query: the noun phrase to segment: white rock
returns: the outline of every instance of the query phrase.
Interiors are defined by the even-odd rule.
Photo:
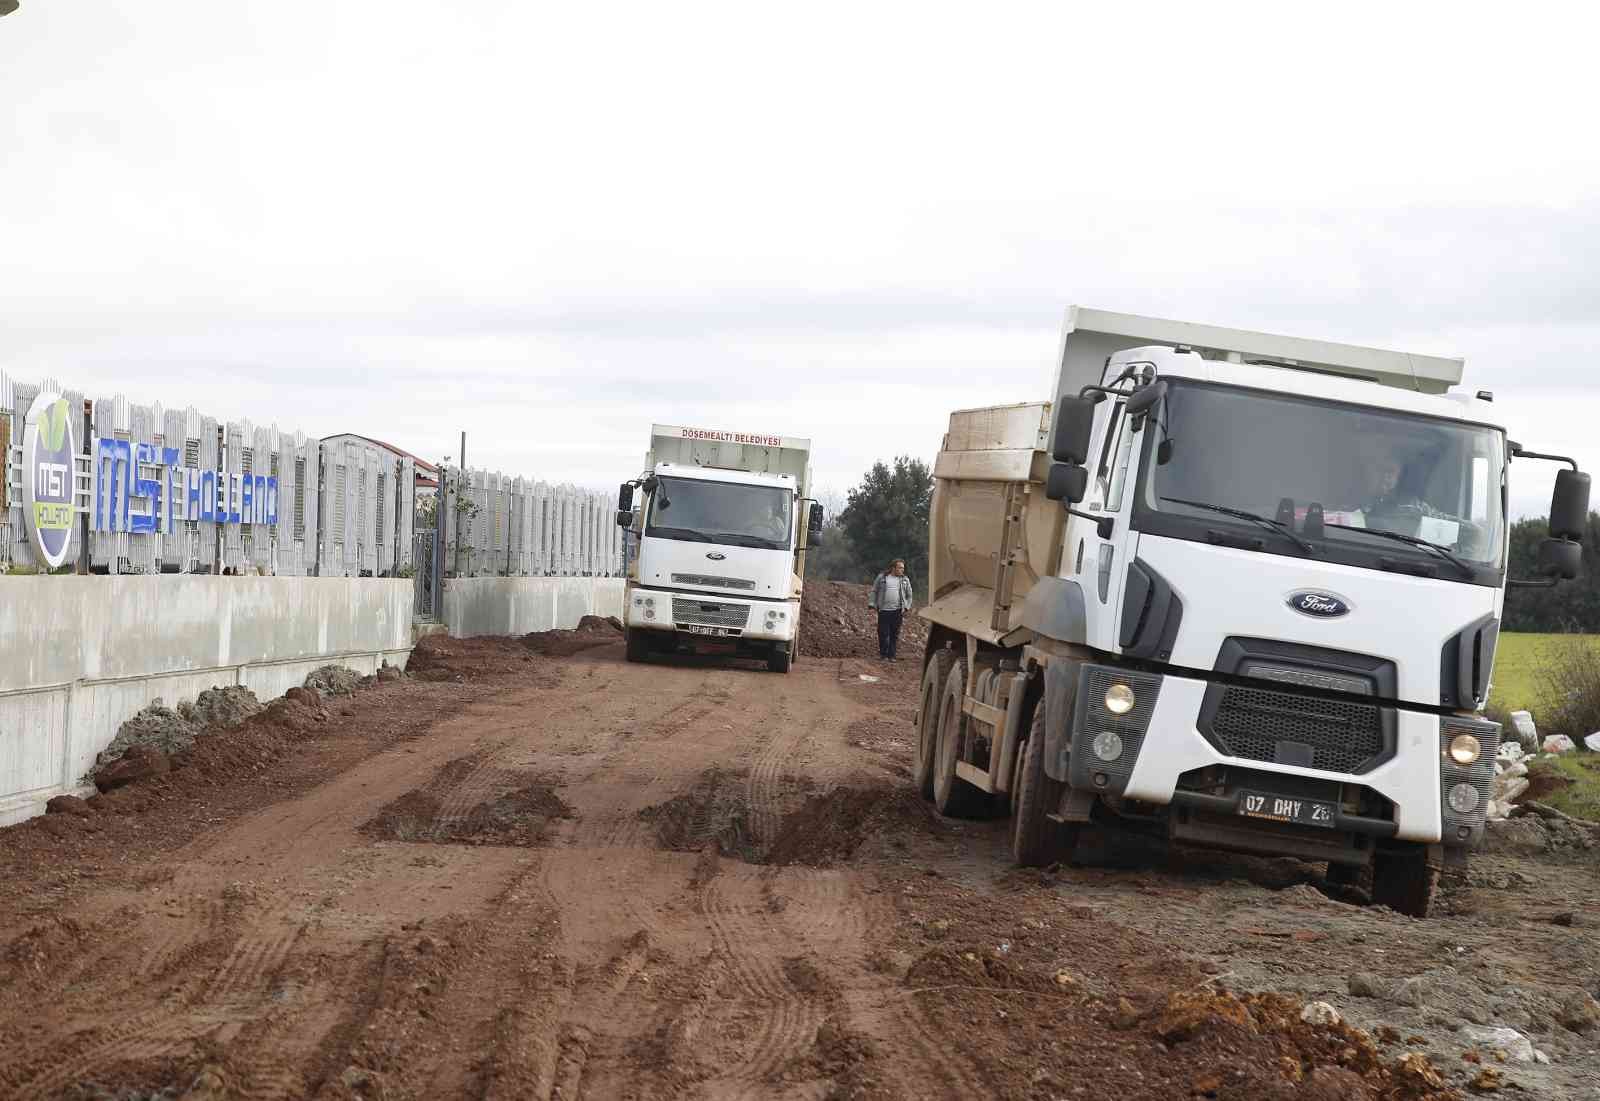
[[[1486,805],[1486,817],[1490,820],[1503,820],[1509,817],[1510,805],[1491,798]]]
[[[1508,764],[1523,760],[1528,754],[1517,741],[1505,741],[1500,744],[1497,751],[1497,761]]]
[[[1510,805],[1529,788],[1530,782],[1525,776],[1508,778],[1497,778],[1494,785],[1493,794],[1493,800]]]
[[[1314,1025],[1325,1026],[1336,1026],[1342,1022],[1342,1018],[1338,1011],[1331,1004],[1319,1001],[1309,1003],[1304,1007],[1300,1016],[1301,1020]]]
[[[1503,1027],[1484,1027],[1468,1025],[1463,1027],[1461,1034],[1472,1044],[1489,1051],[1503,1051],[1509,1063],[1527,1063],[1535,1060],[1535,1050],[1530,1040],[1514,1029]]]
[[[1543,742],[1543,751],[1551,754],[1559,754],[1569,752],[1575,749],[1575,743],[1565,735],[1552,735],[1545,738]]]
[[[1587,748],[1593,751],[1600,752],[1600,732],[1594,732],[1584,738],[1584,743]]]
[[[1540,1050],[1535,1050],[1534,1054],[1534,1058],[1537,1063],[1546,1065],[1551,1062],[1550,1057],[1544,1052]]]
[[[1538,744],[1538,735],[1533,718],[1527,710],[1511,712],[1508,717],[1511,725],[1519,741],[1530,747]]]

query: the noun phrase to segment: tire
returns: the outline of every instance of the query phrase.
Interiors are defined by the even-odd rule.
[[[1013,792],[1013,816],[1011,826],[1011,843],[1013,860],[1019,867],[1042,867],[1071,856],[1079,833],[1078,823],[1062,824],[1047,817],[1058,808],[1066,785],[1049,777],[1044,770],[1044,747],[1048,713],[1042,698],[1036,704],[1027,740],[1019,749]]]
[[[646,636],[637,630],[625,629],[625,646],[626,660],[630,662],[645,662],[650,651],[649,642]]]
[[[965,689],[967,664],[963,658],[954,662],[947,680],[939,708],[938,735],[933,774],[933,803],[943,816],[966,818],[979,816],[986,808],[988,795],[955,775],[955,767],[965,743],[968,717],[962,713],[961,707]]]
[[[936,754],[939,715],[944,688],[954,661],[954,655],[947,648],[936,651],[925,667],[918,716],[917,744],[913,784],[923,799],[931,801],[933,797],[933,777]]]
[[[1330,862],[1325,877],[1327,884],[1362,888],[1370,892],[1372,868],[1371,864],[1357,866]]]
[[[786,675],[790,669],[792,657],[789,649],[774,649],[767,660],[767,667],[769,671]]]
[[[1374,855],[1371,899],[1375,905],[1384,905],[1398,913],[1417,918],[1427,918],[1439,883],[1441,870],[1440,862],[1430,858],[1429,846],[1414,844],[1402,849],[1380,850]]]

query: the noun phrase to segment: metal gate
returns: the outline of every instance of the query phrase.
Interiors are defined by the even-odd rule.
[[[414,613],[416,618],[426,620],[439,620],[442,610],[442,555],[439,550],[437,528],[416,529],[414,536],[412,560],[414,564]]]

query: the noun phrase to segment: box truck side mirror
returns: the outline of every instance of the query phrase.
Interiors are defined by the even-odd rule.
[[[824,510],[818,502],[810,502],[808,513],[807,526],[808,532],[812,535],[817,535],[822,531],[824,524]]]
[[[1573,469],[1562,469],[1557,472],[1549,517],[1549,534],[1556,539],[1570,539],[1581,543],[1588,522],[1591,481],[1589,474]]]
[[[1054,501],[1063,501],[1073,504],[1083,501],[1087,488],[1087,469],[1081,465],[1060,462],[1052,464],[1048,471],[1046,485],[1046,497]]]
[[[1538,554],[1537,571],[1542,577],[1558,580],[1572,580],[1578,577],[1581,571],[1581,559],[1582,547],[1578,542],[1555,538],[1547,538],[1541,542]]]
[[[626,511],[631,511],[634,489],[633,482],[625,482],[620,485],[617,508],[619,512]]]
[[[1081,466],[1086,462],[1092,433],[1095,402],[1087,398],[1077,397],[1062,397],[1057,401],[1051,438],[1051,455],[1056,462]]]
[[[1570,468],[1557,471],[1549,517],[1549,537],[1541,542],[1537,560],[1538,580],[1508,579],[1508,587],[1551,587],[1562,581],[1575,579],[1581,574],[1582,540],[1588,525],[1591,476],[1579,470],[1572,458],[1528,451],[1518,444],[1512,442],[1509,446],[1513,458],[1533,458],[1567,463]]]
[[[619,509],[615,515],[615,520],[618,526],[624,528],[631,527],[633,520],[633,511],[626,509]]]

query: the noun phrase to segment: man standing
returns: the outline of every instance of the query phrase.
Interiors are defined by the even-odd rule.
[[[913,596],[911,582],[905,575],[905,563],[898,559],[893,561],[887,571],[878,575],[873,584],[868,607],[877,610],[880,659],[895,660],[898,637],[904,613],[911,608]]]

